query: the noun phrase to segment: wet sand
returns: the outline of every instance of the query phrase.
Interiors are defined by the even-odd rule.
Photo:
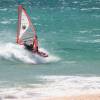
[[[61,97],[49,97],[41,99],[42,100],[100,100],[100,94],[96,94],[98,95],[86,95],[74,96],[70,96],[68,97],[69,96]]]

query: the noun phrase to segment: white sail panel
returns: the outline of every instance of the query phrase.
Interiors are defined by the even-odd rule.
[[[35,33],[36,34],[33,26],[31,22],[30,18],[27,13],[26,10],[21,6],[23,5],[19,5],[18,10],[18,27],[17,40],[16,38],[17,43],[22,44],[26,42],[28,42],[29,44],[29,42],[33,43],[33,38]]]
[[[29,23],[28,17],[24,9],[22,9],[21,13],[20,26],[21,24],[20,29],[20,33],[19,31],[20,35],[19,33],[19,38],[22,38],[24,34],[26,34],[27,29],[28,29],[30,24]]]

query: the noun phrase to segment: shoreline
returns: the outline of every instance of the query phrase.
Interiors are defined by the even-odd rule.
[[[100,94],[87,94],[85,95],[74,96],[70,96],[56,97],[45,97],[40,100],[100,100]]]

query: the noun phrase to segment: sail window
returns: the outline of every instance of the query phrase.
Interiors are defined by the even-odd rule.
[[[23,30],[27,28],[26,27],[24,24],[22,27]]]

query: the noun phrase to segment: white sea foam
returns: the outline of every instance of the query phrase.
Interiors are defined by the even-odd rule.
[[[4,99],[4,100],[8,98],[10,100],[13,98],[15,99],[13,100],[38,100],[43,97],[49,97],[66,96],[74,96],[88,94],[95,94],[100,93],[100,77],[89,76],[85,77],[87,76],[39,76],[36,78],[40,79],[46,83],[42,84],[29,84],[25,87],[26,86],[18,86],[11,88],[0,88],[0,97]]]
[[[88,94],[86,93],[90,94],[94,94],[100,92],[100,77],[89,77],[73,76],[45,76],[43,77],[44,76],[40,77],[48,82],[44,85],[45,86],[41,88],[41,91],[44,93],[41,93],[46,95],[44,96],[66,96],[67,93],[67,96],[79,95],[84,94]],[[43,92],[42,90],[43,88]]]
[[[17,19],[5,19],[0,22],[2,24],[8,24],[15,23]]]
[[[90,43],[100,43],[100,39],[88,40],[90,39],[80,38],[79,40],[79,38],[75,41],[79,42]]]
[[[11,43],[4,43],[0,44],[0,57],[2,57],[9,60],[13,60],[13,58],[15,58],[21,61],[28,63],[35,63],[34,60],[33,61],[31,57],[30,59],[29,53],[26,51],[21,47],[15,44]]]
[[[1,21],[0,23],[3,24],[10,24],[12,22],[8,20],[4,20],[6,21]]]
[[[73,1],[75,2],[71,2],[75,4],[80,3],[77,1]]]
[[[52,56],[52,55],[46,58],[40,57],[29,52],[24,49],[24,47],[22,47],[16,44],[10,43],[1,43],[0,46],[0,57],[10,60],[13,60],[15,58],[18,60],[22,61],[26,63],[31,63],[35,64],[42,63],[53,62],[54,60],[54,62],[59,60],[59,58],[55,56]],[[40,49],[43,51],[48,52],[44,49]]]
[[[82,8],[79,10],[83,11],[87,11],[96,10],[100,10],[100,8],[98,7],[93,7],[91,8]]]
[[[9,9],[5,8],[1,8],[0,11],[7,11]]]

